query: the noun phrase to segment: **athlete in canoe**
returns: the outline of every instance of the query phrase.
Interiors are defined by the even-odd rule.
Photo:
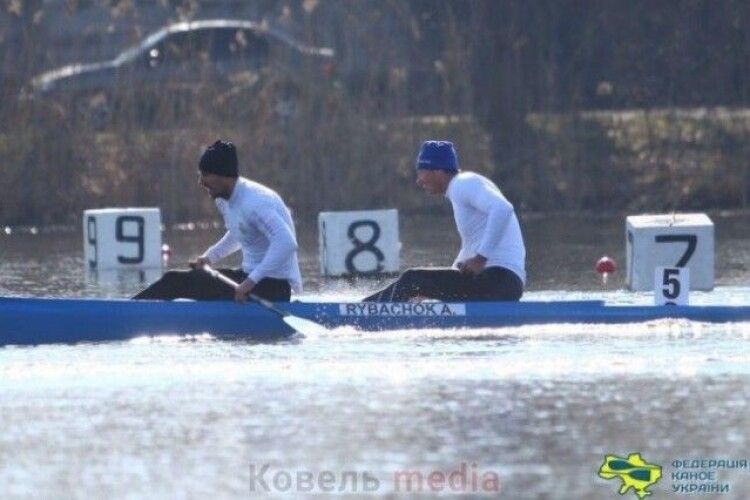
[[[202,300],[230,300],[245,301],[250,293],[272,301],[290,301],[291,291],[301,292],[301,276],[298,263],[296,234],[290,212],[279,195],[271,189],[261,184],[239,176],[236,148],[231,142],[217,141],[205,150],[199,162],[199,183],[214,200],[228,230],[219,241],[189,263],[192,270],[169,271],[159,280],[135,296],[134,299],[154,299],[169,300],[179,298]],[[236,290],[201,270],[205,264],[211,265],[241,249],[243,254],[242,269],[220,269],[222,273],[241,284]]]
[[[451,268],[420,268],[407,270],[392,284],[362,301],[401,302],[424,298],[445,301],[517,301],[522,297],[526,277],[525,268],[525,247],[519,223],[512,205],[493,182],[480,174],[460,170],[455,147],[451,142],[430,140],[423,143],[417,158],[417,184],[430,194],[446,196],[452,204],[454,217],[461,241],[461,249]]]

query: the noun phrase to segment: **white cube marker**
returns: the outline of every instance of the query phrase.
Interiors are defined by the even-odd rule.
[[[336,212],[321,212],[318,219],[319,233],[319,250],[321,273],[326,276],[338,277],[343,276],[363,276],[398,272],[400,267],[400,248],[398,220],[398,212],[394,209],[380,210]]]
[[[644,215],[626,217],[626,251],[627,273],[626,281],[629,288],[634,291],[653,291],[655,269],[659,267],[676,268],[689,268],[690,284],[692,290],[711,290],[714,286],[714,224],[706,214],[690,214]]]
[[[161,249],[161,217],[159,208],[106,208],[85,210],[83,214],[83,239],[85,264],[92,269],[127,269],[156,268],[162,266]]]

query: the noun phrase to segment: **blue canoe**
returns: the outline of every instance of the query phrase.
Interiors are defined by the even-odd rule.
[[[198,334],[207,333],[219,337],[267,340],[286,337],[294,332],[276,314],[255,304],[237,304],[233,302],[176,302],[87,299],[0,298],[0,345],[27,345],[125,340],[141,336]],[[298,303],[278,304],[294,315],[318,322],[328,327],[351,326],[366,331],[424,328],[474,328],[567,323],[632,323],[667,318],[681,318],[704,322],[731,322],[750,321],[750,306],[622,306],[606,305],[601,301],[535,302],[528,301],[516,303],[475,302],[471,303],[386,303]]]

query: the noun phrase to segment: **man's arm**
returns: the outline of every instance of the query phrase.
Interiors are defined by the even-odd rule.
[[[199,257],[190,262],[190,266],[194,268],[202,267],[203,264],[213,264],[240,249],[241,245],[238,241],[228,230],[221,239],[207,250]]]
[[[464,197],[466,203],[487,215],[487,224],[475,256],[466,260],[458,266],[462,271],[477,274],[483,270],[489,256],[502,238],[514,211],[512,204],[508,201],[496,187],[482,183],[473,191],[471,196]]]
[[[254,223],[259,230],[265,235],[269,242],[268,250],[259,264],[252,271],[244,282],[240,285],[235,296],[236,300],[240,301],[244,300],[258,282],[267,276],[273,270],[285,264],[297,250],[298,246],[294,235],[283,219],[276,212],[269,210],[257,211],[253,213]]]
[[[486,228],[478,249],[478,254],[486,256],[490,254],[502,238],[514,211],[513,206],[502,195],[499,191],[494,193],[487,189],[474,199],[478,208],[487,214],[488,218]]]

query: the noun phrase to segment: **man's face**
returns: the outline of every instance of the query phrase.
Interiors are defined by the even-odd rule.
[[[444,194],[446,190],[449,178],[446,172],[441,170],[435,170],[417,169],[417,185],[430,194]]]
[[[203,187],[213,199],[220,198],[228,198],[231,193],[228,190],[228,184],[227,180],[230,178],[198,171],[199,185]]]

